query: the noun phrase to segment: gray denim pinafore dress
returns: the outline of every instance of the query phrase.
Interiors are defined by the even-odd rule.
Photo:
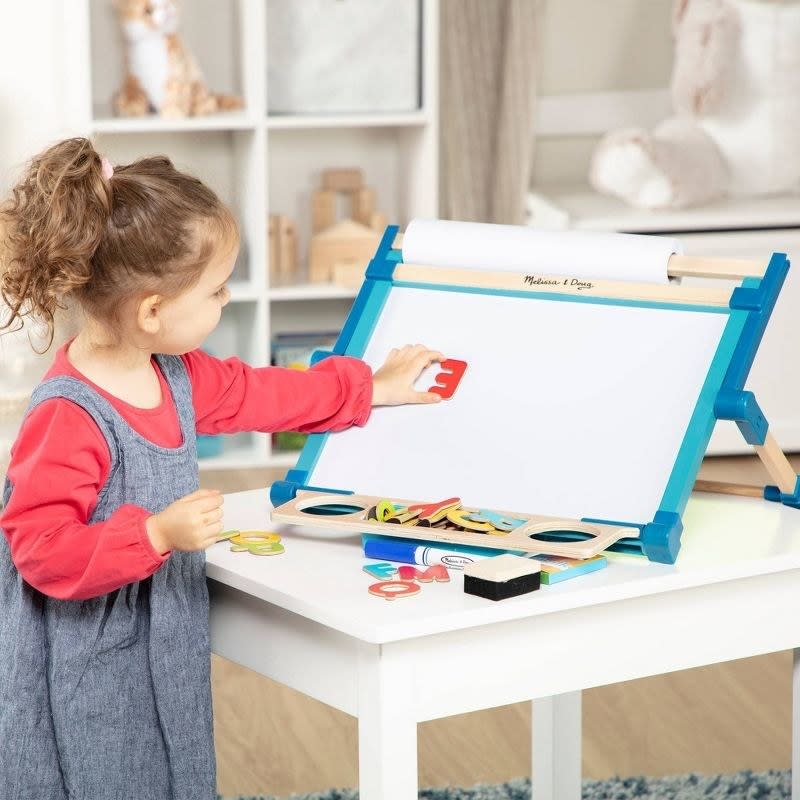
[[[6,537],[0,534],[0,800],[213,800],[216,796],[210,681],[210,654],[204,553],[174,552],[152,577],[87,601],[66,601],[49,598],[25,583],[12,562]],[[53,397],[65,398],[84,408],[96,421],[108,444],[112,468],[89,523],[103,521],[123,504],[136,504],[155,513],[199,487],[194,416],[189,378],[179,357],[156,357],[173,394],[183,434],[182,446],[165,449],[146,440],[129,426],[108,401],[83,382],[67,376],[46,380],[33,393],[30,409]],[[6,482],[3,499],[7,502],[14,488]]]

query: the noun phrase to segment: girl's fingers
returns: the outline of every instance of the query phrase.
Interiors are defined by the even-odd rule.
[[[197,498],[196,502],[198,511],[201,513],[205,513],[217,510],[222,508],[224,501],[222,495],[209,497]]]
[[[410,402],[420,404],[432,404],[440,402],[442,398],[439,394],[431,392],[416,392],[411,396]]]
[[[181,499],[188,501],[194,501],[209,497],[223,497],[220,491],[216,489],[199,489]]]
[[[221,508],[220,509],[216,509],[205,514],[203,518],[203,524],[206,526],[219,522],[223,517],[223,512]]]

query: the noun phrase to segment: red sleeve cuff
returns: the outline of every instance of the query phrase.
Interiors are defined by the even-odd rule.
[[[145,556],[149,563],[143,562],[143,564],[151,573],[154,572],[170,557],[171,550],[162,555],[156,551],[147,533],[146,522],[153,514],[145,509],[132,505],[124,505],[119,508],[128,510],[131,514],[132,519],[136,524],[142,549]]]

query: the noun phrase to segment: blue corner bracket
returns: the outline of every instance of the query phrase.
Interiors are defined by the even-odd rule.
[[[765,486],[764,491],[764,498],[770,501],[779,502],[787,506],[795,508],[800,508],[800,477],[799,475],[793,493],[789,494],[781,492],[778,486],[770,485]]]
[[[660,510],[655,513],[653,521],[645,525],[641,533],[640,538],[643,553],[650,561],[668,564],[674,564],[680,549],[680,543],[683,526],[680,515],[674,512]]]
[[[295,498],[298,491],[304,490],[321,492],[342,495],[350,495],[354,493],[350,490],[334,489],[323,487],[308,486],[304,482],[307,478],[307,473],[302,470],[288,470],[285,480],[274,481],[270,488],[270,500],[274,508],[289,502]]]

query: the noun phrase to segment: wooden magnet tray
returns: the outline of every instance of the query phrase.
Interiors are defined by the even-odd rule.
[[[435,502],[357,495],[332,494],[323,492],[299,491],[294,499],[274,509],[270,517],[275,522],[343,530],[412,539],[481,547],[549,554],[581,559],[591,558],[623,538],[636,538],[640,534],[637,527],[589,523],[574,519],[465,507],[455,498]],[[559,534],[576,534],[587,538],[577,540],[557,540]]]

